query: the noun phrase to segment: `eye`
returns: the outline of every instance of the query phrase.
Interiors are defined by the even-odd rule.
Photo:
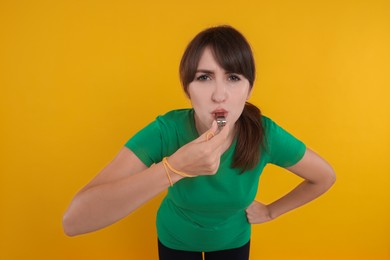
[[[201,75],[197,77],[196,76],[196,80],[200,81],[204,81],[212,79],[208,76],[210,75],[204,74]]]
[[[239,76],[235,74],[230,74],[228,78],[229,81],[237,81],[241,80]]]

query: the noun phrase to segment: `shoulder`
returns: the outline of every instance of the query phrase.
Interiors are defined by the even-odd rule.
[[[287,131],[280,125],[272,119],[269,117],[262,115],[261,119],[265,138],[270,142],[274,141],[278,141],[278,142],[282,141],[286,138],[290,138],[291,134]],[[272,140],[275,139],[277,140]]]
[[[191,140],[196,137],[195,131],[194,120],[194,113],[193,109],[179,109],[170,111],[163,115],[157,117],[155,121],[157,124],[163,136],[169,136],[172,138],[176,138],[183,139],[187,142]]]
[[[178,125],[182,125],[181,124],[185,118],[188,118],[190,113],[191,113],[191,109],[181,109],[177,110],[173,110],[166,113],[158,116],[151,122],[142,129],[138,131],[135,135],[135,137],[140,136],[146,137],[147,136],[154,136],[164,134],[165,132],[169,132]]]
[[[161,115],[156,118],[156,122],[161,126],[159,127],[175,127],[175,129],[178,125],[179,127],[185,125],[193,116],[193,110],[191,109],[176,109],[178,110],[173,110]]]
[[[270,123],[274,121],[268,117],[264,115],[263,116],[262,114],[260,119],[262,123],[263,127],[269,126]]]
[[[168,112],[163,115],[158,116],[157,119],[162,120],[170,121],[174,121],[182,119],[187,119],[193,112],[193,110],[191,109],[175,109],[177,110],[172,110]]]
[[[272,132],[276,130],[274,129],[278,126],[271,118],[264,115],[262,115],[260,121],[261,119],[262,127],[263,125],[263,130],[265,135],[269,135]]]
[[[265,142],[266,150],[270,157],[270,162],[277,165],[284,167],[290,166],[294,164],[301,159],[305,152],[306,148],[305,144],[299,139],[268,117],[264,116],[263,115],[262,120],[264,130]]]

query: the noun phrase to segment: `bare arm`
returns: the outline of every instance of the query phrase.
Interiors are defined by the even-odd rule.
[[[336,180],[335,173],[330,165],[326,161],[313,151],[308,148],[307,149],[304,156],[299,162],[292,166],[285,168],[288,170],[304,179],[304,181],[287,194],[269,205],[265,205],[259,202],[255,201],[248,207],[247,211],[248,221],[253,224],[265,222],[278,217],[287,212],[303,205],[315,199],[328,190]]]
[[[164,165],[160,162],[148,168],[129,148],[123,147],[113,161],[106,166],[96,177],[77,193],[68,208],[63,217],[63,227],[66,234],[72,236],[94,231],[110,225],[123,218],[160,193],[170,186],[164,167]],[[194,175],[206,175],[215,174],[218,168],[220,156],[224,152],[221,148],[226,141],[229,131],[229,127],[225,126],[223,130],[210,140],[206,140],[206,133],[195,140],[182,147],[173,154],[168,160],[171,165],[176,169]],[[175,183],[183,177],[170,171],[172,182]],[[214,123],[211,132],[216,133],[218,124]]]
[[[163,165],[159,163],[149,168],[128,148],[123,147],[113,161],[98,174],[95,178],[76,194],[65,214],[63,218],[63,225],[65,233],[70,236],[81,234],[97,230],[107,226],[123,218],[149,200],[168,188],[169,184]],[[173,182],[177,182],[182,176],[176,175],[171,175]]]

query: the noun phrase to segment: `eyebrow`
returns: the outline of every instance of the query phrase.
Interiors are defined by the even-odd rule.
[[[196,73],[204,73],[211,74],[215,74],[214,71],[205,69],[200,69],[196,70]],[[226,71],[225,74],[240,74],[238,73],[237,73]]]
[[[200,69],[195,71],[197,72],[195,73],[201,73],[214,74],[214,71],[204,69]]]

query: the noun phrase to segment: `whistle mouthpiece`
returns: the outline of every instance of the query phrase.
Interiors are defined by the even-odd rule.
[[[221,128],[219,127],[224,127],[226,124],[226,118],[222,115],[217,115],[216,119],[218,127]]]

